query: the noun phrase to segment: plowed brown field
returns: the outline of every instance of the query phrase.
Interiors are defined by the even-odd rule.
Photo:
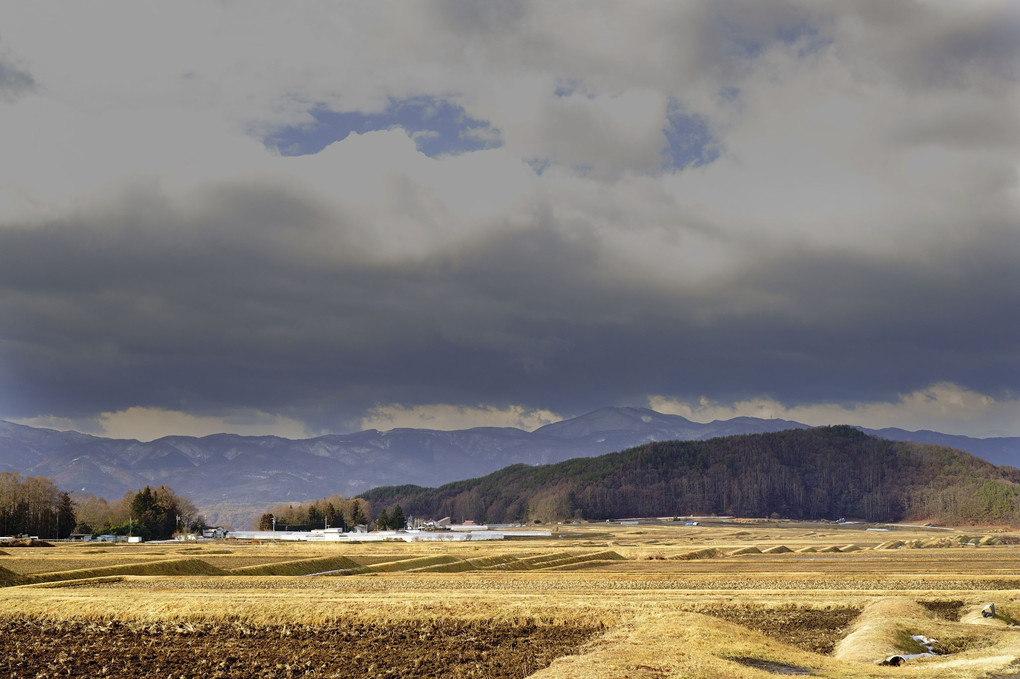
[[[317,677],[345,678],[378,677],[522,678],[550,664],[556,658],[569,653],[601,631],[596,627],[502,623],[479,621],[416,621],[393,624],[336,624],[328,626],[254,626],[249,623],[143,623],[18,620],[0,621],[0,676],[15,678],[83,677],[240,678]]]

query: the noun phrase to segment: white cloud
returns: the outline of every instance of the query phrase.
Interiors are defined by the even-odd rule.
[[[95,425],[94,421],[90,426],[83,427],[81,421],[70,418],[53,415],[40,415],[35,417],[11,419],[9,421],[26,426],[39,428],[50,429],[61,431],[77,431],[85,433],[95,433]]]
[[[302,423],[290,417],[248,409],[241,409],[219,416],[191,414],[187,412],[148,407],[132,407],[116,412],[105,412],[93,419],[76,419],[47,415],[15,420],[19,424],[63,430],[71,430],[116,439],[136,439],[140,441],[151,441],[168,435],[192,436],[199,437],[222,433],[250,436],[270,435],[296,439],[312,436]]]
[[[997,436],[1020,436],[1020,398],[999,399],[949,383],[937,383],[928,388],[901,395],[893,402],[858,402],[847,404],[825,403],[789,406],[767,396],[725,404],[702,397],[697,402],[683,401],[663,396],[651,396],[648,401],[650,407],[660,412],[680,415],[699,423],[744,416],[768,419],[787,419],[815,426],[842,424],[851,424],[875,429],[894,427],[910,430],[928,429],[945,433],[980,437]]]
[[[382,3],[303,12],[249,12],[236,5],[181,4],[159,10],[161,30],[143,35],[113,29],[101,12],[85,11],[58,20],[25,6],[12,15],[4,44],[23,58],[40,85],[38,91],[6,109],[0,141],[8,161],[0,171],[0,222],[26,216],[58,216],[116,193],[116,188],[146,175],[162,185],[198,186],[262,173],[331,195],[336,214],[350,213],[402,254],[449,247],[473,234],[481,218],[525,218],[538,201],[567,214],[577,211],[597,239],[647,271],[706,270],[705,256],[740,267],[751,253],[647,236],[671,222],[682,228],[676,209],[710,214],[721,233],[759,248],[796,241],[873,250],[940,237],[989,201],[991,187],[1015,174],[1015,147],[995,141],[1019,138],[1016,120],[993,113],[1016,109],[1017,89],[956,81],[942,88],[905,87],[903,81],[953,27],[946,17],[925,8],[906,46],[865,12],[850,11],[823,22],[814,6],[780,2],[748,5],[737,11],[708,4],[654,5],[641,14],[605,5],[597,13],[570,2],[472,19],[439,7]],[[505,147],[439,160],[425,159],[401,130],[353,136],[313,157],[280,158],[250,133],[305,121],[313,104],[368,112],[409,94],[450,95],[501,133]],[[726,152],[711,166],[653,180],[672,206],[649,205],[633,174],[657,174],[668,100],[672,98],[710,121]],[[543,157],[565,167],[591,166],[590,179],[573,192],[551,171],[536,179],[525,163]],[[787,43],[771,38],[777,27],[811,19],[816,32]],[[948,16],[978,26],[994,15],[994,4]],[[556,85],[564,81],[578,83],[570,96],[556,96]],[[761,54],[747,54],[739,39],[761,45]],[[740,91],[734,102],[718,97],[724,87]],[[931,135],[954,143],[932,147]],[[190,49],[175,49],[185,35]]]
[[[553,422],[560,421],[562,417],[550,411],[513,405],[502,408],[484,405],[472,406],[460,406],[448,404],[435,404],[407,406],[396,403],[373,407],[361,421],[361,429],[427,428],[441,430],[458,430],[479,427],[513,427],[529,431]]]
[[[551,83],[544,83],[544,91],[531,93],[535,104],[523,116],[519,105],[506,100],[515,96],[512,90],[501,92],[483,111],[496,119],[509,148],[522,157],[547,159],[556,164],[572,167],[588,167],[600,177],[615,178],[628,171],[655,173],[661,164],[660,151],[665,144],[664,129],[666,102],[661,92],[631,90],[617,94],[555,96]],[[504,116],[503,110],[516,112],[514,116]]]

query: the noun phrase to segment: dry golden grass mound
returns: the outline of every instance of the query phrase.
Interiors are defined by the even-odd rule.
[[[507,554],[488,557],[479,557],[466,560],[473,568],[483,570],[527,570],[528,568],[518,557]]]
[[[820,553],[836,553],[842,551],[841,547],[832,545],[821,548],[815,550]]]
[[[593,553],[578,555],[570,555],[544,562],[539,568],[548,569],[553,569],[567,567],[582,564],[594,564],[598,562],[627,560],[615,551],[603,551]]]
[[[849,544],[840,548],[839,551],[844,553],[848,553],[852,552],[861,551],[863,548],[855,544]]]
[[[783,545],[779,545],[764,549],[762,552],[764,554],[774,554],[791,553],[794,551],[789,548]]]
[[[143,563],[115,565],[111,566],[33,574],[25,576],[21,579],[21,584],[31,584],[95,578],[118,575],[139,575],[162,576],[195,575],[224,575],[226,572],[198,559],[175,559],[162,561],[152,561]]]
[[[563,559],[570,558],[572,555],[568,552],[556,552],[521,558],[521,562],[530,567],[544,568],[546,564]]]
[[[761,550],[754,546],[748,546],[730,552],[730,556],[736,556],[748,554],[761,554]]]
[[[852,626],[849,634],[836,644],[833,656],[839,659],[858,662],[874,663],[893,655],[922,653],[926,650],[910,637],[917,632],[918,624],[935,619],[935,614],[917,602],[906,598],[885,598],[868,604]]]
[[[5,568],[0,567],[0,586],[8,586],[20,583],[21,576]]]
[[[1003,544],[1002,540],[996,537],[985,535],[978,541],[978,545],[982,546],[986,546],[999,545]]]
[[[429,573],[452,573],[479,570],[465,559],[454,557],[450,557],[441,563],[408,569],[418,572]]]
[[[289,561],[234,568],[227,571],[232,575],[259,576],[300,576],[333,571],[368,572],[367,568],[344,556],[333,556]]]
[[[366,566],[364,572],[386,573],[418,571],[437,566],[450,566],[457,563],[465,563],[462,559],[449,555],[436,555],[384,562]]]
[[[878,545],[873,549],[880,550],[893,550],[901,548],[905,545],[903,540],[889,540]]]
[[[797,553],[814,553],[818,551],[815,547],[810,546],[806,546],[796,550]]]
[[[563,656],[544,669],[529,675],[529,679],[617,679],[624,677],[651,679],[665,679],[671,677],[700,677],[706,679],[746,679],[769,676],[773,674],[815,674],[828,660],[821,656],[789,646],[726,620],[690,612],[644,618],[637,624],[618,625],[580,649],[576,655]]]
[[[685,561],[719,557],[723,554],[717,548],[706,548],[689,552],[671,557],[672,559]]]
[[[432,555],[398,559],[390,558],[374,563],[361,563],[345,557],[332,557],[298,560],[235,568],[228,571],[233,575],[309,575],[316,574],[344,576],[361,574],[418,572],[425,573],[454,573],[471,571],[502,570],[522,571],[545,570],[612,561],[627,560],[615,551],[602,551],[584,554],[559,552],[523,557],[503,554],[469,559],[449,554]]]

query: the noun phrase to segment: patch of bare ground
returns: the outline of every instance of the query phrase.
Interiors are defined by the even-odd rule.
[[[730,657],[729,659],[740,664],[774,674],[787,675],[809,675],[813,674],[810,668],[772,661],[748,657],[738,657]]]
[[[849,626],[860,615],[860,609],[852,607],[812,608],[793,606],[765,607],[749,605],[719,605],[699,609],[700,613],[708,614],[759,632],[771,638],[776,639],[808,651],[823,654],[830,654],[836,644],[846,633]]]
[[[149,623],[60,621],[56,622],[33,619],[0,620],[5,652],[0,657],[0,674],[13,679],[59,677],[200,677],[208,679],[302,677],[523,678],[549,665],[555,658],[569,654],[603,629],[597,626],[537,624],[531,621],[512,622],[431,620],[390,623],[343,623],[327,625],[256,625],[246,622],[222,623]]]
[[[952,622],[959,622],[965,602],[961,600],[933,600],[929,601],[921,600],[919,604],[942,619]]]

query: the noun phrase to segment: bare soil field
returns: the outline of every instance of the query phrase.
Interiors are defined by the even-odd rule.
[[[290,677],[294,676],[359,677],[530,677],[541,679],[704,677],[747,678],[794,674],[823,677],[945,677],[949,679],[991,679],[1020,676],[1020,536],[1000,531],[950,530],[912,526],[878,526],[718,520],[694,528],[667,521],[648,521],[636,526],[563,526],[549,539],[473,543],[251,544],[236,542],[95,547],[71,545],[11,550],[0,562],[0,675],[16,677]],[[984,606],[995,603],[995,616],[982,616]]]
[[[427,621],[386,624],[363,623],[333,624],[327,626],[202,623],[171,624],[65,621],[59,622],[19,619],[0,622],[3,655],[0,659],[0,673],[10,678],[77,677],[199,677],[212,679],[311,676],[341,678],[380,677],[451,678],[525,677],[548,665],[557,657],[574,650],[598,631],[598,627],[449,621]]]

